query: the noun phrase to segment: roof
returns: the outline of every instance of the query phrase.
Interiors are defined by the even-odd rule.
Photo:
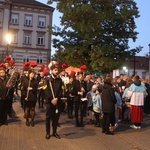
[[[12,4],[27,5],[38,7],[49,8],[50,8],[54,10],[54,8],[45,4],[39,2],[35,0],[11,0],[12,2]]]

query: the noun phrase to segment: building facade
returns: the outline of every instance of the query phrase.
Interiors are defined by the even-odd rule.
[[[6,55],[10,54],[13,58],[17,67],[22,68],[24,62],[30,61],[33,62],[37,62],[37,68],[38,68],[43,64],[47,65],[50,61],[51,57],[51,36],[49,32],[49,27],[52,27],[52,20],[54,8],[51,7],[41,3],[34,0],[0,0],[0,34],[1,32],[0,41],[0,61],[3,61],[3,59]],[[6,40],[6,36],[9,34],[11,37],[11,43],[10,43]]]
[[[117,76],[121,74],[128,74],[126,75],[131,76],[135,74],[135,75],[139,75],[141,78],[146,79],[150,77],[150,66],[149,68],[150,63],[150,59],[149,57],[141,56],[134,56],[134,57],[129,59],[119,68],[113,71],[113,77]]]

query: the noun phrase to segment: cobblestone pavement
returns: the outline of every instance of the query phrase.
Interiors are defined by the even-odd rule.
[[[52,137],[48,140],[45,139],[45,108],[36,108],[35,125],[34,127],[27,127],[25,124],[25,120],[23,117],[23,111],[20,105],[19,97],[13,102],[13,117],[11,118],[8,117],[8,126],[4,125],[0,127],[0,150],[150,150],[150,116],[144,116],[144,120],[141,129],[132,129],[128,126],[131,124],[121,122],[118,127],[115,131],[115,135],[106,135],[101,132],[101,128],[90,125],[85,124],[89,120],[88,116],[84,118],[85,127],[75,127],[74,119],[68,119],[66,114],[62,112],[60,119],[60,123],[61,127],[58,128],[58,133],[61,137],[61,139],[57,139],[54,137]]]

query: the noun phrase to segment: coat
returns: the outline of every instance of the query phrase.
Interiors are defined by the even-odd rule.
[[[87,86],[85,81],[83,80],[80,82],[79,80],[75,80],[73,83],[73,86],[72,95],[74,95],[74,101],[79,101],[82,99],[80,98],[85,98],[86,96],[87,90]],[[83,96],[79,95],[78,92],[81,92],[81,88],[83,87],[85,91],[83,94]]]
[[[102,111],[105,113],[115,113],[115,105],[117,101],[115,96],[115,92],[112,86],[112,84],[108,83],[104,83],[104,86],[102,88],[102,93],[101,97],[102,101]]]
[[[26,78],[26,80],[23,80],[22,85],[22,90],[25,95],[23,96],[27,97],[27,93],[28,93],[28,97],[28,101],[36,101],[37,99],[37,92],[38,82],[34,77],[30,82],[30,86],[29,83],[29,78]],[[28,86],[33,88],[33,89],[29,91],[29,94],[27,91]]]
[[[1,79],[0,77],[0,100],[6,100],[6,95],[8,88],[6,86],[8,79],[7,78]]]
[[[59,77],[55,77],[55,78],[52,76],[50,76],[50,77],[46,79],[46,83],[47,87],[44,92],[45,92],[46,102],[47,104],[51,104],[52,105],[51,101],[54,99],[51,88],[50,87],[50,80],[51,82],[55,98],[58,98],[58,101],[60,101],[60,99],[62,96],[62,87],[63,83],[61,78]]]

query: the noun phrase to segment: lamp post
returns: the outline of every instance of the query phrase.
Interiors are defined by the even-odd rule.
[[[12,39],[10,34],[7,34],[6,37],[7,46],[6,51],[6,55],[9,55],[9,46],[11,43],[11,41]]]
[[[124,75],[125,73],[127,69],[128,68],[124,66],[123,68],[124,72]]]
[[[150,77],[150,43],[148,44],[149,48],[148,56],[149,60],[149,79]]]

